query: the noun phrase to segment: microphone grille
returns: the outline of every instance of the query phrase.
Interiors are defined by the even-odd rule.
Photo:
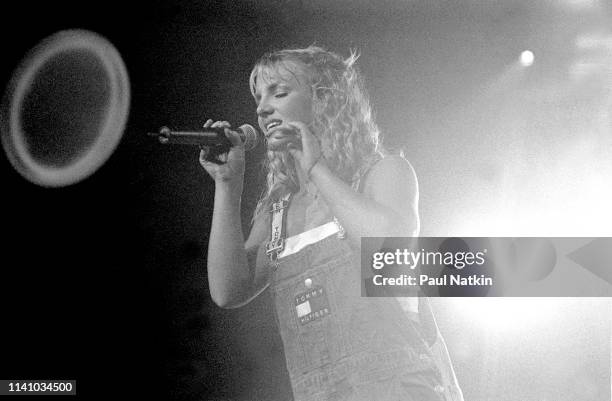
[[[243,139],[245,150],[251,150],[256,147],[259,141],[259,136],[257,130],[252,126],[248,124],[244,124],[239,127],[240,131],[244,134]]]

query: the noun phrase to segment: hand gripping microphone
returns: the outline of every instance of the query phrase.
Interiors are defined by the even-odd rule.
[[[165,126],[160,128],[159,133],[148,133],[148,136],[152,136],[157,137],[160,143],[165,144],[194,145],[202,147],[210,147],[220,149],[228,149],[233,146],[230,141],[226,136],[223,128],[219,127],[215,128],[210,127],[199,131],[174,131]],[[255,128],[248,124],[244,124],[236,130],[231,130],[238,133],[243,143],[246,150],[251,150],[257,146],[260,138]]]

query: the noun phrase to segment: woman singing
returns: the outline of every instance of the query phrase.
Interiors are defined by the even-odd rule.
[[[258,123],[267,141],[267,187],[255,211],[252,228],[246,242],[241,228],[240,209],[245,163],[244,150],[239,137],[225,121],[207,121],[204,127],[223,127],[233,146],[228,153],[216,156],[204,148],[199,161],[215,182],[214,210],[208,252],[208,275],[212,300],[222,308],[235,308],[247,303],[267,288],[271,291],[295,401],[318,400],[461,400],[462,397],[436,327],[433,338],[428,341],[423,325],[432,312],[417,299],[371,298],[361,296],[360,237],[415,237],[419,232],[417,179],[411,165],[401,156],[384,154],[379,143],[379,131],[374,121],[362,78],[355,65],[357,57],[353,54],[347,59],[319,47],[311,46],[304,49],[283,50],[264,55],[256,64],[250,76],[250,88],[257,104]]]

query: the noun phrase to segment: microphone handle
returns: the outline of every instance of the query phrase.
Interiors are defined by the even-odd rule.
[[[150,136],[157,136],[160,143],[165,144],[191,145],[212,147],[225,148],[229,149],[232,145],[230,141],[225,135],[224,128],[208,128],[203,131],[173,131],[166,127],[162,127],[158,133],[149,133]],[[240,130],[237,130],[243,140],[244,135]]]

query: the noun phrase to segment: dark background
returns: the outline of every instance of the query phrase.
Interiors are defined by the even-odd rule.
[[[88,399],[127,396],[178,399],[282,400],[291,398],[282,352],[266,294],[245,308],[225,312],[212,304],[208,291],[205,266],[214,185],[197,163],[198,150],[190,147],[163,147],[144,135],[163,125],[194,130],[209,118],[256,125],[255,106],[246,84],[252,65],[264,51],[315,43],[347,55],[351,48],[361,51],[361,65],[387,146],[404,148],[420,179],[422,235],[490,235],[609,236],[612,219],[608,207],[612,148],[610,117],[612,63],[607,52],[582,52],[574,46],[577,34],[596,32],[606,35],[612,21],[612,7],[605,1],[330,1],[211,1],[93,2],[24,0],[0,7],[7,24],[0,24],[2,47],[1,80],[5,84],[26,52],[47,36],[64,29],[87,29],[102,34],[116,46],[127,66],[131,84],[131,110],[123,138],[113,155],[94,175],[75,185],[56,189],[37,186],[20,177],[3,154],[0,164],[2,183],[2,273],[0,277],[0,379],[76,379],[79,397]],[[439,305],[440,318],[467,399],[503,399],[600,400],[609,399],[609,305],[579,303],[555,322],[577,322],[560,338],[553,322],[541,333],[529,356],[512,359],[516,337],[492,343],[494,337]],[[242,217],[247,223],[263,184],[261,146],[249,154]],[[517,56],[526,48],[535,51],[536,63],[528,71],[516,66]],[[510,382],[500,373],[509,366],[526,376]],[[580,64],[597,64],[601,70],[580,75]],[[560,367],[539,378],[532,376],[555,364]],[[454,321],[471,328],[469,337]]]

